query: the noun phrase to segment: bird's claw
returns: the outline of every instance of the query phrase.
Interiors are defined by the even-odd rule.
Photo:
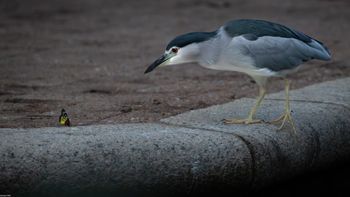
[[[277,123],[281,121],[282,121],[282,122],[279,128],[277,129],[279,130],[283,129],[285,125],[285,124],[287,121],[290,122],[291,125],[293,130],[293,133],[296,134],[296,129],[295,124],[293,120],[291,115],[291,111],[288,111],[286,112],[276,119],[270,121],[267,123],[275,124],[273,123]]]

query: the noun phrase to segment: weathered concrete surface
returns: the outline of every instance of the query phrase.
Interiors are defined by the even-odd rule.
[[[320,168],[327,164],[345,159],[350,156],[350,93],[349,78],[308,87],[291,92],[293,114],[297,127],[297,135],[291,135],[290,127],[278,132],[277,126],[265,124],[247,125],[226,125],[221,122],[222,118],[245,117],[255,100],[251,99],[242,99],[229,103],[189,112],[163,120],[158,124],[136,124],[106,125],[66,128],[17,129],[0,129],[0,194],[47,196],[65,196],[92,195],[99,196],[143,194],[174,195],[198,193],[210,191],[234,191],[260,187],[269,183],[290,177],[302,172]],[[283,110],[283,93],[270,95],[258,112],[257,117],[267,120],[277,117]]]
[[[256,187],[300,173],[306,170],[316,169],[323,166],[327,163],[348,158],[350,153],[350,78],[347,78],[315,85],[291,92],[292,98],[298,100],[290,102],[293,110],[293,117],[297,126],[297,136],[290,135],[291,128],[287,128],[281,131],[277,130],[278,126],[266,124],[244,125],[227,125],[220,123],[223,118],[245,118],[256,100],[253,99],[242,99],[229,103],[192,111],[162,120],[162,122],[169,124],[193,128],[199,128],[225,132],[234,134],[242,139],[249,147],[252,155],[253,163],[253,174],[254,180],[252,185]],[[265,100],[257,114],[257,118],[268,120],[278,117],[283,111],[284,101],[274,100]],[[284,99],[284,91],[270,96],[267,97],[271,99]]]
[[[204,192],[212,187],[219,191],[238,188],[236,187],[248,187],[252,177],[252,171],[251,160],[248,147],[241,140],[233,135],[221,132],[212,132],[204,130],[181,128],[156,124],[126,124],[122,125],[108,125],[67,128],[15,129],[0,129],[1,140],[0,149],[1,158],[0,167],[0,194],[11,194],[15,196],[32,194],[34,196],[67,196],[88,195],[101,196],[133,194],[178,194],[189,194],[195,191]]]

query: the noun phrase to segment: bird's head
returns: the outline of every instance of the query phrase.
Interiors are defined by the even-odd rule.
[[[200,53],[199,43],[209,40],[212,37],[216,35],[216,32],[191,32],[193,33],[188,33],[177,37],[170,42],[169,42],[163,55],[155,61],[146,69],[145,73],[149,73],[157,67],[169,65],[181,64],[183,63],[196,62]]]

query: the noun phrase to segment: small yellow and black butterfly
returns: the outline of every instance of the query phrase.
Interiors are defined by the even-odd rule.
[[[63,108],[61,111],[61,114],[59,118],[59,124],[65,126],[70,126],[70,121],[68,117],[68,115]]]

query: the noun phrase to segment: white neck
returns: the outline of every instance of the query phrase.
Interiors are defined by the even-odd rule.
[[[221,52],[221,46],[223,43],[221,42],[221,38],[222,37],[218,36],[216,38],[210,39],[199,44],[200,54],[198,57],[198,62],[201,66],[208,67],[217,63],[218,60]]]

